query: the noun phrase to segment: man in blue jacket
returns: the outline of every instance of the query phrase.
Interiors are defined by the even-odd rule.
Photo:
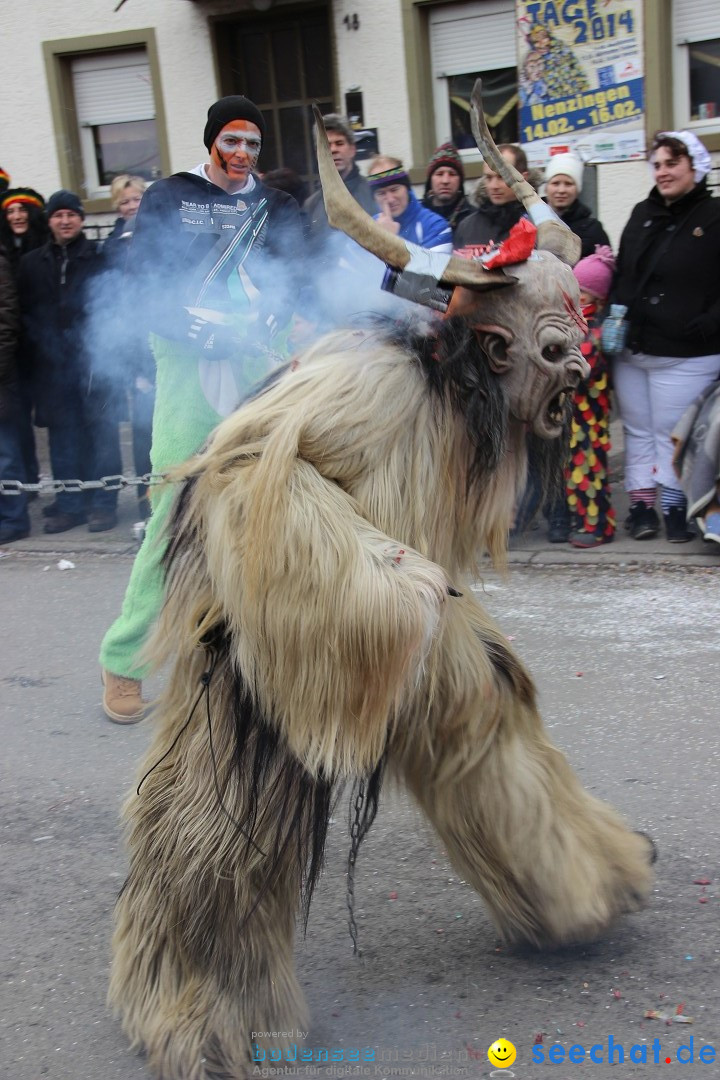
[[[444,218],[423,206],[416,198],[410,187],[410,179],[399,158],[380,156],[374,159],[370,166],[368,181],[380,211],[375,218],[382,227],[408,241],[437,252],[450,253],[453,247],[452,229]]]

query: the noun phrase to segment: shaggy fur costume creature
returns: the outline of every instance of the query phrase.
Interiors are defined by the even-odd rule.
[[[548,945],[594,938],[619,914],[639,908],[652,883],[647,841],[626,828],[613,810],[586,794],[541,727],[531,677],[469,589],[476,556],[485,547],[500,555],[525,473],[525,426],[512,416],[503,387],[479,344],[449,322],[429,353],[427,341],[396,344],[376,332],[339,333],[322,340],[280,382],[220,425],[207,451],[187,467],[168,557],[169,593],[157,641],[174,665],[143,771],[152,770],[128,806],[132,868],[118,905],[111,996],[134,1043],[146,1047],[152,1067],[163,1080],[212,1080],[246,1077],[251,1067],[250,1031],[304,1029],[307,1017],[292,963],[294,926],[303,889],[308,897],[319,871],[333,793],[346,778],[377,777],[384,764],[406,784],[437,831],[458,873],[480,892],[504,938]]]
[[[603,803],[587,794],[542,727],[531,677],[469,587],[483,550],[501,562],[516,500],[525,483],[528,427],[545,446],[559,448],[568,406],[564,394],[585,374],[574,277],[554,255],[540,254],[515,269],[517,285],[480,295],[456,288],[448,318],[429,336],[379,329],[338,332],[323,338],[274,384],[221,424],[204,452],[184,466],[167,555],[167,601],[155,641],[156,659],[172,663],[141,785],[125,807],[132,865],[117,906],[110,999],[133,1043],[143,1049],[161,1080],[240,1080],[252,1073],[251,1032],[307,1028],[307,1011],[292,967],[295,920],[319,875],[331,805],[345,781],[364,782],[367,798],[357,825],[361,836],[371,823],[384,771],[407,787],[438,834],[457,872],[480,893],[504,939],[546,945],[592,940],[620,914],[640,908],[651,887],[650,846]]]

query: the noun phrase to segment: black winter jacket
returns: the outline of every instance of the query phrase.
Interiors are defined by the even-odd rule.
[[[517,200],[497,206],[488,200],[479,208],[461,221],[454,234],[454,247],[458,249],[468,246],[483,245],[502,242],[508,235],[511,229],[525,214],[524,206]]]
[[[427,190],[422,202],[423,207],[444,218],[448,223],[453,232],[453,238],[460,223],[473,213],[474,209],[461,189],[452,203],[438,203]]]
[[[19,329],[19,314],[16,291],[10,262],[5,253],[0,248],[0,421],[10,420],[17,398],[18,383],[17,362],[17,352]]]
[[[556,211],[561,219],[582,241],[581,259],[594,253],[596,246],[606,245],[611,246],[610,241],[600,221],[593,217],[589,208],[579,200],[575,200],[569,207],[560,212]]]
[[[18,290],[24,342],[23,355],[30,359],[36,409],[36,424],[43,426],[61,421],[64,409],[80,395],[88,395],[91,385],[91,345],[87,331],[86,314],[90,306],[90,288],[103,263],[97,246],[82,233],[62,248],[52,241],[21,257],[18,273]]]
[[[303,245],[300,212],[295,198],[280,190],[268,188],[258,180],[252,193],[230,195],[207,179],[194,173],[179,173],[155,183],[146,190],[138,212],[127,265],[139,306],[137,310],[147,329],[172,340],[191,342],[193,318],[186,309],[202,308],[231,313],[238,309],[233,297],[233,284],[240,262],[261,298],[258,337],[272,324],[283,324],[290,319],[301,280]]]
[[[628,343],[633,350],[660,356],[687,357],[720,353],[720,199],[710,196],[704,180],[687,194],[668,206],[655,187],[648,198],[635,206],[622,235],[611,299],[629,307],[630,333]]]

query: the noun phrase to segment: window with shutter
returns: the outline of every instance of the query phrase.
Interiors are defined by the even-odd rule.
[[[475,2],[442,5],[431,11],[429,20],[431,58],[438,143],[451,137],[458,149],[477,150],[471,131],[469,101],[475,80],[480,76],[483,81],[483,102],[490,129],[496,142],[516,142],[518,135],[518,94],[515,13],[515,0],[475,0]]]
[[[161,175],[160,153],[156,125],[154,96],[148,59],[145,49],[127,49],[73,57],[70,62],[71,79],[79,130],[86,191],[96,193],[109,186],[115,176],[126,173],[152,180]]]
[[[673,36],[675,48],[675,100],[676,124],[680,127],[687,125],[699,128],[698,133],[720,130],[720,4],[715,0],[675,0],[673,7]]]

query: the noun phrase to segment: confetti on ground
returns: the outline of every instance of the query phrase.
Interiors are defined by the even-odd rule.
[[[620,990],[618,989],[613,989],[612,992],[612,996],[617,1000],[621,1000],[623,996]]]
[[[398,893],[395,891],[391,891],[389,894],[389,899],[392,900],[397,900],[398,898]]]
[[[65,559],[60,559],[57,564],[57,568],[60,570],[68,570],[76,568],[74,563],[72,561]]]
[[[711,879],[703,878],[705,877],[701,877],[693,880],[693,884],[697,885],[706,886],[712,884]]]
[[[684,1015],[681,1011],[671,1014],[654,1010],[649,1010],[644,1013],[644,1018],[648,1019],[664,1021],[668,1025],[672,1023],[693,1024],[693,1019]],[[678,1006],[679,1010],[685,1006]]]

